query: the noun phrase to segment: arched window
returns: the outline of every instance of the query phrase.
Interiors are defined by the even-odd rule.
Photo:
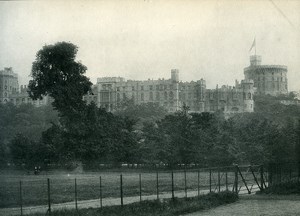
[[[5,97],[7,97],[7,92],[5,92]]]
[[[251,93],[248,93],[248,99],[251,99]]]

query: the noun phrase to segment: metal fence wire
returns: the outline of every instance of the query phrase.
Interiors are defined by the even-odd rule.
[[[52,174],[35,176],[25,176],[21,181],[11,176],[0,183],[0,192],[4,195],[5,199],[0,199],[0,215],[6,215],[3,213],[8,212],[12,215],[22,215],[37,212],[44,212],[49,216],[53,210],[65,208],[77,210],[84,207],[100,207],[112,205],[124,205],[130,203],[151,199],[182,198],[194,197],[213,192],[231,191],[243,195],[254,193],[269,186],[299,180],[299,166],[294,164],[271,164],[267,166],[258,165],[248,166],[240,166],[218,167],[198,169],[188,169],[167,171],[145,172],[126,172],[120,173],[112,172],[59,175]]]

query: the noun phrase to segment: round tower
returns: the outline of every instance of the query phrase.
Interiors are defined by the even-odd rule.
[[[288,92],[288,86],[287,73],[288,71],[287,66],[281,65],[261,65],[261,56],[253,55],[255,56],[250,56],[250,66],[244,68],[244,72],[245,78],[246,80],[250,79],[254,81],[254,86],[257,90],[256,93],[259,94],[272,95],[274,96],[282,94],[287,94]]]

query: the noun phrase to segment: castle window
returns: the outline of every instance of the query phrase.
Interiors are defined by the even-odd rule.
[[[167,92],[164,92],[164,99],[167,100],[168,96],[167,97]]]
[[[117,87],[117,91],[120,91],[120,87]]]
[[[141,93],[141,100],[144,101],[144,93]]]
[[[120,101],[120,95],[121,94],[117,93],[117,101]]]
[[[5,92],[5,97],[7,97],[7,92]]]
[[[150,92],[150,100],[153,100],[153,92]]]
[[[149,87],[150,90],[153,90],[153,86],[151,84]]]
[[[156,90],[159,90],[159,85],[156,85]]]
[[[190,93],[188,93],[188,99],[191,99],[192,98],[192,94]]]
[[[126,97],[126,94],[124,92],[123,94],[123,99],[127,98]]]
[[[248,99],[251,99],[251,93],[248,93]]]
[[[141,90],[143,91],[144,90],[144,86],[141,86]]]
[[[156,92],[156,100],[160,100],[160,93],[158,92]]]
[[[132,91],[135,91],[135,87],[133,85],[132,87]]]
[[[173,99],[174,95],[172,91],[169,93],[170,100],[171,99]]]
[[[127,90],[126,89],[125,85],[124,87],[123,85],[123,91]]]
[[[5,85],[5,90],[7,90],[7,85]]]

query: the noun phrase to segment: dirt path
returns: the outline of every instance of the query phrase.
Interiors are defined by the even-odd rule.
[[[27,214],[40,213],[46,213],[48,209],[48,205],[38,205],[40,206],[35,206],[23,207],[22,211],[23,215]],[[88,200],[78,201],[78,208],[100,208],[100,202],[99,198],[94,200]],[[0,209],[0,216],[11,216],[20,215],[21,211],[20,207],[16,207],[14,208],[4,208]],[[51,210],[74,209],[75,207],[75,201],[70,202],[55,204],[51,204]],[[103,198],[103,206],[107,206],[120,205],[120,198]],[[123,201],[125,205],[128,204],[141,201],[139,195],[134,197],[124,197]],[[157,195],[143,195],[141,200],[153,200],[157,199]],[[162,193],[158,195],[160,199],[166,199],[172,197],[172,193]],[[175,191],[175,197],[185,197],[185,191]],[[187,197],[194,197],[198,195],[198,191],[188,191]],[[209,193],[209,190],[201,190],[200,194],[205,194]],[[253,188],[253,192],[258,190],[258,187]],[[241,190],[246,190],[245,187],[241,187]],[[221,188],[221,190],[225,190],[225,188]]]
[[[186,216],[295,216],[300,215],[300,196],[278,196],[274,195],[270,196],[256,195],[248,196],[241,196],[238,202],[222,206],[212,209],[206,211],[202,211],[185,215]]]

